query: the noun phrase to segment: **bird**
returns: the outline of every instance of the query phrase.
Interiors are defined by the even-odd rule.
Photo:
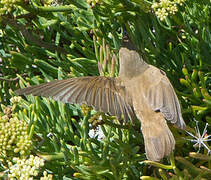
[[[119,61],[120,67],[118,77],[92,76],[88,76],[65,79],[66,80],[55,80],[51,82],[41,84],[16,90],[15,93],[19,95],[30,95],[47,97],[61,102],[73,104],[85,104],[92,107],[97,111],[103,112],[116,117],[119,119],[123,118],[127,123],[130,119],[134,124],[136,117],[141,122],[141,129],[144,139],[146,156],[148,160],[157,162],[161,161],[164,157],[168,157],[175,148],[175,140],[173,135],[168,126],[167,120],[181,129],[185,129],[185,123],[182,116],[180,104],[173,87],[165,73],[165,72],[154,66],[146,63],[141,56],[127,34],[123,32],[122,44],[119,51]]]

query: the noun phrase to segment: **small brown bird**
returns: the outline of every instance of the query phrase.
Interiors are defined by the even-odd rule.
[[[149,160],[155,161],[159,161],[164,157],[168,156],[174,150],[175,144],[175,140],[167,124],[166,119],[180,128],[184,128],[185,124],[181,114],[181,111],[179,102],[175,92],[169,80],[163,71],[155,67],[144,62],[127,36],[123,36],[123,44],[119,51],[120,65],[120,69],[119,76],[115,78],[99,76],[91,77],[84,77],[72,78],[64,80],[56,80],[52,82],[17,90],[16,93],[20,95],[24,94],[25,95],[31,94],[35,96],[39,96],[50,97],[56,100],[72,104],[76,103],[80,104],[84,103],[95,108],[95,110],[104,112],[116,116],[120,120],[122,114],[126,122],[129,118],[133,122],[136,117],[141,121],[141,127],[144,138],[146,155]]]

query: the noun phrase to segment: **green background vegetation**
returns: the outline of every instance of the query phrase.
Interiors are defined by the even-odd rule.
[[[209,179],[211,175],[211,158],[207,153],[207,148],[201,148],[200,153],[195,153],[199,149],[186,139],[193,139],[184,131],[170,126],[176,140],[176,149],[170,160],[165,158],[160,164],[147,161],[144,152],[144,144],[139,122],[135,128],[131,124],[121,125],[114,118],[102,114],[103,121],[98,121],[100,114],[85,106],[71,105],[53,101],[48,99],[29,96],[25,97],[18,102],[11,102],[10,99],[15,96],[14,90],[26,86],[38,84],[56,79],[92,75],[118,76],[118,51],[121,44],[123,23],[125,24],[131,38],[136,45],[140,53],[147,62],[165,71],[173,85],[181,103],[183,115],[188,131],[196,135],[195,130],[196,124],[195,120],[199,122],[199,127],[201,134],[207,122],[211,126],[211,80],[210,76],[211,62],[211,4],[209,0],[203,0],[197,1],[187,0],[179,7],[175,15],[169,15],[163,22],[156,17],[155,12],[151,9],[152,1],[138,0],[116,0],[92,1],[88,4],[85,0],[69,0],[49,2],[40,0],[19,0],[12,3],[8,1],[0,1],[0,105],[0,116],[17,117],[19,121],[23,121],[28,124],[27,131],[30,139],[33,143],[28,150],[13,151],[13,146],[19,146],[14,144],[7,150],[7,155],[0,153],[0,171],[2,177],[7,178],[8,161],[12,161],[13,157],[26,157],[30,154],[37,155],[45,159],[45,164],[40,170],[40,174],[33,179],[39,179],[44,169],[56,179],[113,179],[117,180],[124,179],[174,179]],[[87,132],[97,126],[101,126],[105,139],[90,138]],[[12,8],[9,12],[4,10],[6,3]],[[211,131],[208,125],[207,134]]]

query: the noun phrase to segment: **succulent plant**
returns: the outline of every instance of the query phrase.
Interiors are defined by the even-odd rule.
[[[20,0],[1,0],[0,5],[0,131],[0,176],[4,178],[13,177],[20,180],[20,176],[11,176],[13,167],[19,166],[14,160],[27,162],[32,156],[43,162],[41,166],[32,169],[36,169],[36,173],[27,178],[40,179],[71,179],[199,179],[207,179],[211,177],[210,150],[209,136],[211,131],[211,75],[210,71],[211,65],[211,42],[210,29],[211,5],[209,0],[194,1],[188,0],[104,0],[66,0],[62,1]],[[164,71],[172,83],[181,103],[183,116],[187,126],[186,132],[170,126],[176,140],[175,154],[159,163],[147,161],[144,152],[143,136],[140,131],[140,124],[121,124],[115,117],[95,111],[90,107],[77,105],[63,104],[49,99],[30,96],[21,98],[14,95],[14,90],[27,86],[38,84],[55,79],[60,79],[90,75],[91,76],[97,75],[114,77],[118,75],[119,65],[118,51],[121,45],[123,23],[125,25],[129,35],[140,53],[147,62],[158,67]],[[199,138],[199,132],[202,133],[200,141],[203,147],[198,153],[192,142],[187,139]],[[196,120],[199,124],[196,129]]]

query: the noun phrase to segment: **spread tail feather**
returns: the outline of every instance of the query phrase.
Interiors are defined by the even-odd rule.
[[[164,118],[163,118],[156,121],[153,120],[149,122],[145,123],[142,122],[142,130],[144,137],[145,144],[145,148],[147,159],[148,159],[152,161],[159,161],[164,157],[165,157],[169,156],[172,151],[174,150],[175,144],[175,140],[173,135],[168,127],[168,126]]]

